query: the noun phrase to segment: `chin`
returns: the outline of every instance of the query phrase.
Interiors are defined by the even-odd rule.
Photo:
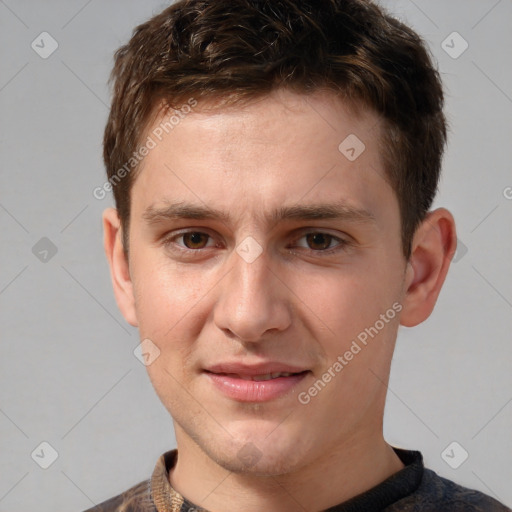
[[[240,449],[240,453],[235,453],[229,455],[225,453],[221,454],[219,458],[214,459],[216,463],[225,469],[235,474],[242,475],[249,475],[263,477],[277,476],[293,472],[300,465],[300,461],[290,460],[290,454],[285,452],[274,452],[271,456],[260,451],[256,451],[247,458],[247,452],[242,457],[241,453],[249,451],[246,447],[250,446],[252,452],[254,445],[245,445]],[[294,459],[297,458],[295,453]]]
[[[305,439],[294,432],[287,432],[283,430],[279,436],[269,435],[265,432],[254,432],[250,435],[246,431],[243,436],[237,435],[225,446],[217,445],[203,448],[207,455],[223,468],[236,474],[260,476],[276,476],[289,473],[306,464],[310,447],[306,446]]]

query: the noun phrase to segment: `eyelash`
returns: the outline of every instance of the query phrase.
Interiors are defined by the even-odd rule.
[[[327,256],[344,249],[350,245],[349,241],[326,232],[313,230],[304,233],[293,241],[296,242],[309,235],[314,234],[319,234],[326,235],[331,238],[331,242],[337,242],[337,245],[329,249],[322,250],[306,249],[311,253],[316,255]],[[185,231],[181,231],[163,239],[162,244],[167,248],[171,249],[171,245],[175,245],[171,250],[187,253],[191,256],[196,255],[192,253],[199,253],[203,250],[212,248],[210,247],[206,247],[198,249],[192,249],[176,245],[174,241],[188,234],[196,233],[208,236],[210,241],[213,237],[210,234],[202,231],[194,230],[187,230]]]

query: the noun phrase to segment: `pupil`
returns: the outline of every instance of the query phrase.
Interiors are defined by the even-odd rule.
[[[185,245],[200,245],[202,242],[203,234],[198,232],[194,232],[186,235],[186,237],[185,237],[189,243]]]
[[[319,233],[315,233],[317,234],[312,234],[308,235],[309,239],[309,242],[313,245],[317,244],[321,246],[316,248],[324,249],[328,248],[330,243],[330,236]]]

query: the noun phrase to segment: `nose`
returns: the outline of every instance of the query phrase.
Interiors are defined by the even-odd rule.
[[[291,323],[292,312],[290,298],[291,292],[277,276],[277,271],[272,268],[272,264],[265,251],[256,260],[249,262],[235,252],[231,255],[230,266],[231,270],[221,282],[218,299],[215,306],[214,317],[215,324],[230,337],[235,338],[242,342],[256,342],[261,341],[271,332],[285,331]]]

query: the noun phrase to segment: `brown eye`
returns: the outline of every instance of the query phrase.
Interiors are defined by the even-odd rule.
[[[306,235],[306,239],[309,247],[314,250],[324,250],[330,247],[332,241],[334,237],[328,234],[324,233],[311,233]]]
[[[189,249],[201,249],[205,247],[208,242],[209,236],[208,234],[199,232],[188,232],[190,233],[185,233],[180,236],[182,236],[184,245]]]

